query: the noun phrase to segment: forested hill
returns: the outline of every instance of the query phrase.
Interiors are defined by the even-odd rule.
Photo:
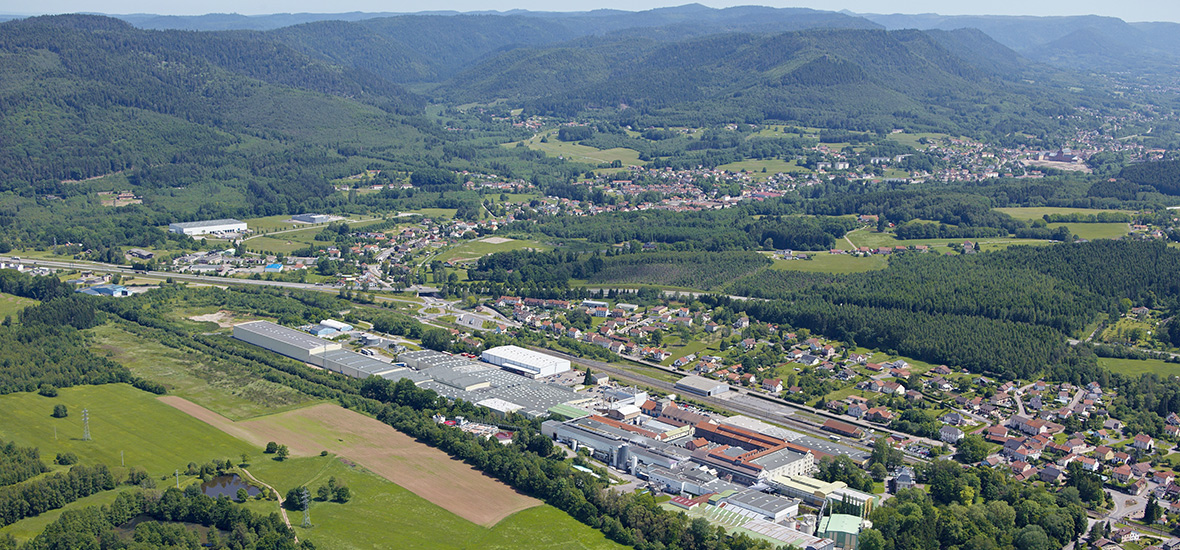
[[[1001,43],[1032,59],[1060,66],[1090,70],[1172,70],[1180,60],[1180,24],[1164,22],[1142,23],[1129,23],[1117,18],[1091,15],[1050,17],[992,16],[946,16],[934,14],[907,15],[903,14],[880,15],[866,14],[862,17],[891,29],[935,29],[950,30],[964,28],[979,29]]]
[[[234,162],[246,153],[229,151],[246,136],[256,143],[282,144],[286,156],[322,157],[326,152],[310,152],[299,148],[330,133],[334,148],[340,148],[358,133],[347,129],[366,124],[394,135],[385,142],[413,140],[420,132],[402,123],[397,113],[421,113],[422,100],[393,84],[355,69],[315,60],[280,44],[263,42],[239,33],[201,33],[142,31],[116,19],[94,16],[53,16],[0,23],[0,63],[3,76],[0,99],[0,190],[17,190],[33,184],[40,192],[56,192],[61,180],[77,180],[147,166],[192,164],[204,172]],[[169,186],[184,185],[194,174],[176,173],[167,178]],[[294,197],[316,192],[314,187],[289,190]],[[255,146],[254,153],[267,152],[267,146]],[[273,161],[271,170],[285,170]]]
[[[539,113],[574,115],[588,108],[631,110],[626,116],[654,114],[672,118],[680,115],[685,125],[723,120],[795,119],[822,126],[867,129],[904,127],[977,132],[981,129],[1008,131],[1048,123],[1064,106],[1088,102],[1086,96],[1066,97],[1064,85],[1051,82],[1061,74],[1027,62],[1008,49],[975,30],[944,32],[816,29],[776,34],[718,34],[669,44],[644,38],[605,37],[586,38],[556,47],[519,49],[496,56],[460,74],[442,88],[441,94],[455,101],[484,101],[500,97],[524,102]],[[1026,82],[1035,73],[1038,84]]]

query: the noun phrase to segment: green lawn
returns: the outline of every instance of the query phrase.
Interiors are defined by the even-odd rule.
[[[22,445],[39,447],[41,456],[50,460],[59,452],[74,452],[84,464],[102,463],[114,467],[119,467],[121,451],[127,466],[140,466],[155,476],[172,473],[175,468],[183,468],[190,462],[203,463],[213,459],[238,458],[243,452],[258,453],[257,449],[155,399],[154,395],[122,383],[98,386],[83,386],[60,389],[58,398],[47,398],[34,393],[18,393],[0,396],[0,438]],[[89,409],[91,441],[83,441],[82,409]],[[49,416],[56,404],[66,405],[70,416],[60,419]]]
[[[545,152],[548,156],[561,157],[568,160],[595,163],[610,163],[616,160],[620,161],[624,166],[639,166],[647,163],[639,160],[639,151],[625,148],[615,148],[603,150],[570,142],[562,142],[556,138],[557,130],[552,130],[533,137],[525,141],[527,147]],[[547,137],[547,142],[541,142],[541,137]],[[516,143],[509,143],[507,147],[515,147]]]
[[[811,171],[798,165],[796,160],[786,161],[779,159],[768,159],[760,160],[750,159],[718,166],[718,169],[738,172],[743,170],[753,173],[757,178],[765,168],[767,175],[772,175],[778,173],[810,173]]]
[[[931,141],[936,143],[950,136],[945,134],[927,133],[900,133],[896,134],[891,134],[886,138],[906,145],[907,145],[923,151],[927,146],[919,143],[919,140],[924,137]]]
[[[265,217],[244,219],[250,230],[257,231],[274,231],[294,228],[297,227],[307,227],[307,224],[301,224],[290,222],[291,214],[278,215]]]
[[[882,233],[867,229],[858,229],[848,233],[847,237],[858,247],[868,247],[873,248],[884,247],[925,245],[931,248],[932,252],[943,253],[950,251],[947,245],[954,243],[958,244],[968,240],[974,242],[984,251],[1000,249],[1015,245],[1040,245],[1048,243],[1048,241],[1002,237],[979,239],[932,239],[898,240],[891,231]],[[1086,225],[1108,225],[1106,224],[1072,224],[1077,226]]]
[[[1009,215],[1016,219],[1025,220],[1043,219],[1044,215],[1061,214],[1073,214],[1077,213],[1088,214],[1095,214],[1105,212],[1112,212],[1133,213],[1129,210],[1093,209],[1058,207],[1011,207],[1009,208],[996,208],[995,210]]]
[[[1098,361],[1099,365],[1109,369],[1114,372],[1130,375],[1138,375],[1150,372],[1163,376],[1180,375],[1180,364],[1167,362],[1155,359],[1142,360],[1099,357]]]
[[[396,548],[449,549],[499,549],[520,548],[586,550],[622,548],[608,540],[599,532],[581,524],[566,514],[550,506],[535,507],[510,516],[491,528],[484,528],[467,521],[389,481],[333,456],[290,459],[282,463],[269,460],[261,461],[249,468],[256,477],[273,485],[282,493],[303,484],[313,491],[332,477],[352,490],[352,499],[344,504],[313,501],[310,512],[313,527],[306,529],[298,526],[302,521],[302,512],[288,512],[300,539],[307,538],[319,548],[331,550],[386,548],[396,539]],[[246,505],[257,512],[268,513],[276,510],[275,502],[251,501]]]
[[[317,403],[315,399],[282,385],[262,379],[256,374],[233,362],[221,361],[199,354],[190,354],[138,336],[110,324],[91,329],[95,337],[95,352],[101,355],[111,354],[114,360],[126,366],[136,375],[163,384],[171,395],[177,395],[234,420],[239,420],[281,412]]]
[[[1065,226],[1069,228],[1070,232],[1082,239],[1092,240],[1099,239],[1113,239],[1121,237],[1129,233],[1130,229],[1129,224],[1125,223],[1055,223],[1047,225],[1051,229],[1057,229],[1058,227]]]
[[[453,219],[458,209],[446,208],[422,208],[417,210],[412,211],[412,213],[418,213],[427,218],[442,219]]]
[[[699,354],[708,348],[708,344],[702,340],[693,340],[678,348],[667,350],[673,355],[659,364],[670,366],[676,360],[691,354]]]
[[[35,305],[40,302],[36,300],[16,296],[8,294],[0,293],[0,318],[11,315],[15,318],[19,310],[31,305]]]
[[[843,273],[853,273],[877,270],[887,268],[887,260],[885,256],[875,255],[867,257],[858,257],[850,255],[838,254],[833,255],[827,252],[806,253],[813,256],[811,260],[782,260],[776,259],[770,269],[810,272]]]
[[[552,247],[532,240],[512,239],[507,242],[499,243],[484,242],[484,238],[465,242],[439,254],[437,259],[441,261],[461,260],[474,260],[493,253],[525,249],[531,249],[543,251],[551,251]]]

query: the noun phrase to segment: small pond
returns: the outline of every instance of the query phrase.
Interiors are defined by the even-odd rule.
[[[236,499],[238,490],[245,489],[250,497],[254,497],[259,494],[261,490],[246,483],[237,475],[224,475],[215,477],[201,484],[201,489],[203,494],[213,498],[217,498],[221,496],[225,496],[231,499]]]

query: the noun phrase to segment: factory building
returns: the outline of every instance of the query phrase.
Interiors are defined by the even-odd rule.
[[[243,232],[247,230],[247,223],[234,219],[219,219],[202,221],[174,223],[169,225],[169,232],[187,235],[201,235],[213,233],[236,232]]]
[[[322,368],[356,378],[380,377],[396,382],[406,378],[419,387],[432,390],[446,398],[484,405],[504,415],[514,412],[533,418],[547,417],[551,408],[566,405],[573,409],[568,413],[580,416],[576,407],[592,400],[564,386],[541,382],[483,363],[430,350],[407,352],[399,356],[405,363],[393,364],[343,349],[341,344],[313,337],[305,333],[261,320],[234,326],[235,338]]]
[[[509,345],[492,348],[484,351],[481,355],[481,360],[500,367],[534,378],[546,377],[568,371],[572,368],[570,361],[516,346]]]
[[[833,514],[833,515],[821,518],[817,530],[817,535],[835,541],[835,546],[844,550],[855,550],[858,545],[859,534],[862,528],[871,528],[872,523],[854,515],[842,514]]]
[[[776,522],[798,515],[800,501],[796,499],[790,499],[766,493],[752,489],[748,489],[727,497],[722,500],[728,507],[737,507],[761,515],[763,519]]]
[[[316,224],[317,223],[325,223],[331,221],[331,216],[323,214],[307,213],[291,216],[293,221]]]
[[[235,325],[233,331],[234,338],[250,343],[303,362],[314,363],[313,357],[330,351],[343,349],[341,344],[318,338],[297,330],[291,329],[266,321],[255,321]]]
[[[350,351],[339,349],[318,355],[310,361],[313,365],[351,377],[364,379],[370,376],[381,376],[390,373],[407,370],[404,366],[396,365]]]
[[[674,387],[679,391],[686,391],[694,394],[706,396],[715,396],[726,392],[730,390],[728,384],[694,375],[690,375],[683,378],[676,382]]]
[[[840,503],[846,503],[857,507],[862,517],[867,517],[873,509],[876,499],[874,495],[848,488],[847,484],[840,481],[828,482],[805,476],[778,476],[770,479],[769,483],[778,493],[791,498],[796,498],[813,507],[821,507],[826,500],[829,506]]]
[[[340,332],[347,332],[352,331],[354,327],[349,324],[329,319],[325,319],[327,320],[322,320],[319,324],[323,326],[330,327]]]
[[[642,429],[627,425],[599,416],[589,416],[563,423],[551,420],[542,423],[542,434],[568,445],[572,448],[587,448],[595,457],[611,466],[629,471],[636,471],[639,465],[654,465],[669,469],[688,462],[684,449],[657,440],[643,434]]]

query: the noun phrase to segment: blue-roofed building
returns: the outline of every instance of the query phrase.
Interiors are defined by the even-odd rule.
[[[327,337],[335,335],[338,331],[332,327],[317,324],[308,329],[308,332],[313,335],[319,337]]]
[[[122,285],[106,284],[108,285],[100,285],[78,290],[77,292],[89,295],[101,296],[122,297],[131,296],[131,291]]]
[[[271,273],[277,273],[282,271],[283,267],[282,263],[275,263],[267,265],[264,269],[264,272]]]

